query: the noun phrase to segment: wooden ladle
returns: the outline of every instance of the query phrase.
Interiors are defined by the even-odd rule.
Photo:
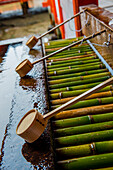
[[[68,22],[74,18],[78,16],[85,11],[87,10],[85,8],[83,11],[79,12],[70,18],[66,20],[60,24],[56,26],[48,31],[44,33],[40,36],[37,38],[34,36],[31,37],[26,43],[27,46],[31,49],[35,46],[39,39],[40,39],[51,32],[63,25]]]
[[[16,132],[17,134],[18,135],[23,138],[29,143],[31,143],[38,139],[42,133],[43,133],[49,119],[55,115],[56,114],[64,110],[74,104],[84,99],[93,93],[99,90],[112,83],[113,83],[113,77],[96,86],[80,95],[69,101],[57,108],[51,111],[45,115],[44,116],[37,111],[38,110],[33,109],[26,113],[23,118],[22,118],[17,126]]]
[[[69,49],[69,48],[79,44],[89,39],[93,38],[98,35],[99,35],[104,32],[106,32],[106,30],[104,29],[100,31],[87,37],[83,38],[83,39],[76,42],[73,42],[73,43],[58,50],[46,56],[45,56],[42,58],[32,63],[27,59],[26,59],[19,64],[16,68],[16,72],[21,76],[19,77],[24,77],[33,67],[33,65],[48,58],[53,56],[54,55],[59,53],[67,49]]]

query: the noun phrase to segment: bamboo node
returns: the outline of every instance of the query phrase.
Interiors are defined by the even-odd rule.
[[[80,49],[79,51],[78,49],[78,53],[81,53]]]
[[[91,150],[92,154],[96,154],[96,150],[95,143],[91,143],[89,146]]]
[[[54,71],[54,75],[58,74],[56,73],[58,72]]]
[[[53,64],[50,62],[49,65],[50,66]]]
[[[97,98],[97,99],[100,105],[101,103],[102,105],[102,100],[99,98]]]
[[[83,80],[83,76],[80,76],[81,80]]]
[[[66,87],[66,90],[69,91],[69,87]]]
[[[91,123],[94,123],[94,119],[92,115],[88,115],[88,117]]]
[[[59,93],[59,97],[61,100],[62,96],[62,93],[63,92]]]

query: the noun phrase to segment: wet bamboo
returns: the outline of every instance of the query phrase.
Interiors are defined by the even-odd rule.
[[[76,73],[84,71],[88,71],[91,70],[89,71],[97,69],[105,68],[105,65],[104,64],[100,64],[98,65],[89,66],[85,67],[76,68],[70,69],[72,68],[65,70],[61,70],[49,72],[48,73],[47,72],[48,76],[59,75],[72,73]]]
[[[113,130],[103,130],[105,131],[100,131],[88,133],[81,134],[61,137],[55,138],[55,143],[56,147],[59,147],[72,146],[86,144],[93,142],[105,141],[109,140],[113,140]]]
[[[80,89],[82,90],[70,91],[69,91],[57,93],[50,94],[51,100],[58,99],[59,99],[59,104],[60,102],[60,101],[62,98],[66,98],[76,96],[88,90],[89,89]],[[98,98],[102,96],[102,97],[107,96],[105,97],[109,96],[113,96],[113,91],[106,91],[106,87],[104,92],[104,89],[101,90],[102,93],[98,93],[100,92],[93,94],[93,95],[88,97],[87,99],[97,98],[98,96]]]
[[[72,61],[67,63],[55,65],[48,65],[48,69],[56,68],[61,67],[69,66],[74,65],[79,65],[89,63],[98,62],[101,60],[99,59],[87,59],[89,60],[80,61],[76,61],[70,60]]]
[[[113,170],[113,167],[108,167],[104,168],[94,169],[95,170]]]
[[[113,166],[113,153],[105,153],[107,154],[101,154],[92,156],[82,157],[77,159],[77,158],[74,159],[70,159],[62,161],[58,161],[57,163],[58,165],[58,169],[60,170],[64,169],[62,170],[76,170],[74,169],[81,170],[87,170],[97,168],[102,168],[106,167]]]
[[[88,57],[89,56],[90,57],[91,56],[95,56],[95,53],[90,54],[80,55],[79,55],[71,57],[62,58],[54,59],[54,58],[51,60],[47,59],[49,60],[46,60],[47,63],[52,62],[56,62],[69,60],[74,59],[79,59],[84,58],[84,59]]]
[[[90,83],[82,85],[74,86],[67,87],[56,89],[51,89],[50,92],[53,93],[61,92],[66,91],[78,90],[83,89],[90,88],[100,83],[98,82],[93,82],[95,83]],[[110,87],[109,89],[107,85],[107,88],[106,86],[107,90],[112,90],[112,85],[108,86]]]
[[[98,123],[110,121],[113,121],[113,112],[109,113],[102,114],[92,115],[88,115],[79,117],[64,119],[53,121],[52,120],[52,124],[55,128],[59,129],[57,128],[62,128],[71,127],[85,125],[93,123]]]
[[[50,50],[52,46],[54,49],[54,47],[58,47],[59,45],[62,46],[67,45],[76,41],[83,39],[82,35],[81,37],[74,38],[68,39],[61,39],[54,41],[50,41],[46,43],[45,44],[45,48],[48,49],[50,48]]]
[[[56,115],[54,117],[55,120],[62,119],[72,118],[77,117],[88,115],[92,115],[101,114],[109,112],[113,112],[113,104],[107,104],[105,105],[95,106],[83,108],[68,110],[60,112]]]
[[[71,109],[84,108],[82,107],[95,106],[100,105],[113,103],[113,97],[107,97],[103,98],[91,99],[80,101],[78,103],[74,104],[67,108],[68,110]],[[54,109],[58,108],[60,105],[56,105],[54,106],[50,107],[53,109]]]
[[[66,98],[63,98],[64,96],[61,97],[64,99],[61,99],[60,95],[57,97],[58,96],[54,96],[54,99],[56,97],[57,98],[55,101],[55,99],[52,100],[51,98],[51,101],[50,101],[52,105],[58,105],[63,104],[68,101],[74,98],[75,96],[72,92],[71,94],[69,93],[68,93]],[[104,89],[101,90],[104,92],[100,92],[93,94],[86,98],[86,100],[89,99],[100,98],[104,97],[108,97],[113,96],[113,91],[104,91]],[[78,90],[78,94],[80,94],[82,93]],[[52,98],[52,95],[49,96]],[[84,89],[83,92],[85,91]],[[75,92],[76,93],[77,95],[77,92]],[[59,97],[60,99],[58,99]],[[69,97],[70,96],[72,97]]]
[[[106,130],[113,129],[113,121],[109,121],[109,122],[96,123],[94,124],[84,125],[73,127],[75,126],[71,127],[63,128],[54,130],[54,133],[55,137],[60,137],[72,135],[76,135],[80,134],[89,133],[93,132]]]
[[[72,54],[65,54],[65,55],[56,56],[54,55],[54,59],[63,59],[63,58],[69,58],[70,57],[71,58],[71,57],[75,57],[80,55],[82,56],[82,55],[94,54],[94,52],[93,51],[83,52],[82,53],[76,52],[76,53],[72,53]],[[53,59],[53,55],[52,55],[53,53],[50,54],[48,55],[47,56],[51,55],[50,57],[48,57],[49,60],[52,60]],[[51,56],[52,56],[52,57]],[[46,58],[45,58],[46,59]]]
[[[91,79],[86,80],[88,79],[84,80],[82,80],[74,81],[69,83],[69,82],[59,84],[51,85],[50,86],[51,89],[61,88],[64,87],[68,87],[73,86],[86,84],[96,82],[105,80],[111,77],[109,76],[102,76],[104,77],[99,77]]]
[[[101,61],[97,61],[97,63],[95,60],[95,62],[83,64],[82,65],[80,64],[74,65],[70,65],[62,67],[54,68],[48,68],[48,72],[55,71],[60,71],[68,69],[78,68],[91,66],[101,64]]]
[[[67,43],[63,43],[62,45],[62,43],[55,46],[56,45],[52,45],[52,47],[50,44],[48,48],[47,49],[45,45],[46,51],[46,52],[50,52],[53,51],[58,50],[63,47],[70,44],[68,41]],[[82,43],[80,47],[85,46],[85,45],[88,46],[88,45],[85,41],[83,44]],[[71,43],[77,41],[76,39],[75,41],[71,41]],[[75,48],[76,47],[71,47],[71,49]],[[82,36],[81,39],[83,38]],[[50,41],[49,40],[49,42],[50,42]],[[56,46],[57,46],[57,47],[56,48]]]
[[[56,76],[58,75],[54,76],[49,76],[48,79],[51,80],[55,80],[58,79],[56,80],[61,79],[68,78],[72,77],[81,76],[89,75],[98,73],[107,72],[109,71],[106,69],[96,69],[98,70],[85,71],[77,73],[66,74],[64,75],[60,75]]]
[[[91,46],[85,45],[87,46],[83,46],[76,48],[78,47],[71,48],[68,50],[62,51],[62,52],[55,55],[55,56],[59,56],[67,54],[65,55],[69,54],[78,53],[80,53],[92,51],[93,50],[89,47]],[[50,53],[57,51],[55,50],[47,52],[46,53],[47,55],[52,54]]]
[[[50,80],[49,83],[50,85],[63,83],[66,82],[66,83],[69,82],[73,81],[84,80],[98,77],[102,77],[111,75],[111,73],[109,72],[102,72],[104,73],[100,73],[83,76],[73,77],[69,78],[71,77],[67,78],[66,78],[58,80]]]
[[[67,159],[79,157],[88,156],[95,154],[102,154],[106,153],[113,152],[113,141],[105,141],[103,142],[96,142],[88,144],[83,145],[73,146],[61,148],[56,148],[56,152],[58,160]]]
[[[89,60],[93,59],[97,59],[98,58],[94,55],[90,55],[92,56],[88,56],[81,58],[75,58],[77,57],[73,58],[73,60],[69,58],[70,59],[58,61],[53,62],[55,61],[53,61],[47,62],[47,66],[51,65],[50,66],[56,65],[60,64],[58,65],[66,63],[73,62],[78,61],[76,62]]]

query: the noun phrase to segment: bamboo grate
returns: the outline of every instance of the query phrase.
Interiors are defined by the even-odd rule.
[[[87,170],[92,169],[109,170],[113,169],[113,85],[110,85],[95,93],[88,97],[84,100],[77,103],[65,110],[59,113],[51,119],[52,138],[53,142],[56,169],[69,170]],[[50,106],[50,111],[58,107],[62,104],[79,95],[107,79],[111,77],[111,73],[107,70],[106,66],[102,63],[98,57],[90,47],[88,43],[84,42],[85,43],[80,44],[53,56],[54,57],[49,57],[46,61],[46,68],[49,98]],[[51,41],[45,44],[45,50],[47,55],[77,40],[76,37],[75,39],[59,40],[55,41]],[[82,37],[78,38],[81,39]]]

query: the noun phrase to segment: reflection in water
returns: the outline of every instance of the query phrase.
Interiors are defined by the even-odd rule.
[[[44,166],[52,169],[52,157],[50,147],[50,138],[47,131],[48,129],[47,127],[44,132],[35,142],[30,144],[31,143],[24,143],[23,147],[22,148],[22,153],[24,157],[27,161],[32,163],[32,164],[36,166],[37,164],[39,169],[40,167],[40,169],[44,167]]]
[[[23,89],[25,90],[32,89],[30,90],[35,90],[36,89],[37,81],[37,80],[32,77],[28,75],[24,76],[26,77],[20,78],[20,80],[19,85],[22,86]]]
[[[43,67],[42,63],[38,63],[28,74],[33,76],[27,76],[21,79],[15,71],[16,67],[20,61],[26,58],[27,54],[25,54],[27,48],[22,45],[24,44],[18,44],[16,45],[10,45],[7,51],[6,55],[6,59],[3,65],[4,72],[0,73],[1,78],[0,87],[1,92],[0,99],[0,127],[1,133],[3,129],[4,138],[2,135],[1,137],[2,141],[1,146],[0,165],[0,169],[17,170],[42,169],[46,170],[48,169],[52,169],[53,164],[52,163],[52,156],[50,150],[50,142],[47,128],[43,139],[43,135],[39,140],[41,141],[37,141],[33,144],[27,144],[23,139],[16,135],[16,129],[17,125],[20,120],[25,114],[25,113],[34,108],[37,108],[38,111],[43,114],[48,112],[46,100],[45,81]],[[36,58],[32,58],[28,55],[28,59],[36,60],[39,56]],[[46,146],[44,145],[46,140]],[[22,147],[22,152],[20,151]],[[6,133],[5,131],[6,128]]]

